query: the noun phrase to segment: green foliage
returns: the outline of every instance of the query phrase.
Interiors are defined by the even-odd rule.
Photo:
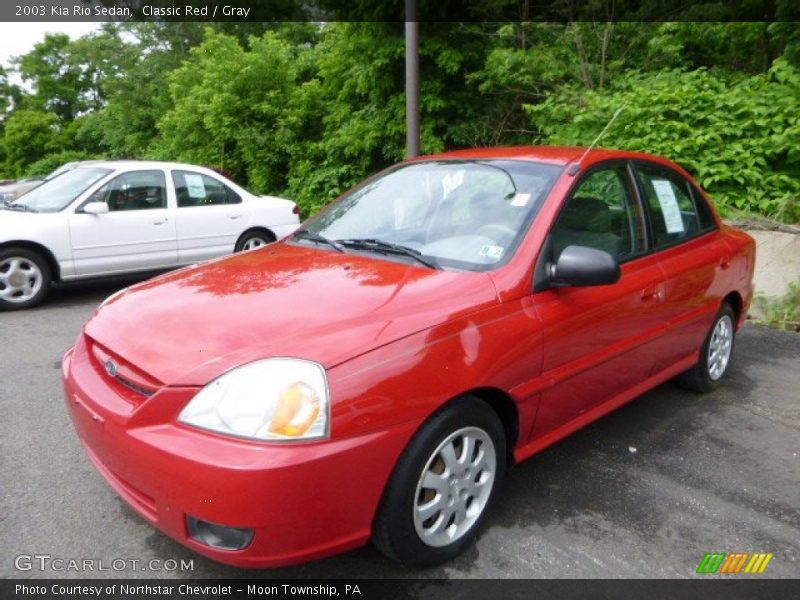
[[[101,157],[95,156],[91,156],[82,151],[69,150],[65,150],[60,152],[49,154],[43,158],[31,164],[27,169],[25,173],[25,177],[38,177],[45,176],[52,172],[66,163]]]
[[[6,120],[3,142],[5,154],[6,172],[15,177],[23,176],[30,164],[40,159],[50,152],[58,152],[62,150],[58,142],[59,126],[59,119],[55,113],[31,110],[17,110]]]
[[[525,107],[533,123],[544,133],[543,140],[548,143],[586,145],[597,136],[617,108],[624,105],[625,109],[603,138],[601,145],[662,154],[685,166],[714,197],[720,206],[755,212],[788,222],[800,221],[800,72],[780,58],[767,73],[737,77],[701,68],[693,71],[665,70],[655,73],[629,72],[605,92],[588,91],[576,86],[565,86],[541,103]]]
[[[250,49],[243,48],[235,37],[208,29],[204,42],[190,51],[188,59],[169,76],[169,85],[172,107],[158,122],[159,136],[147,152],[154,157],[225,167],[241,180],[247,180],[256,191],[285,189],[289,157],[287,153],[293,142],[294,114],[292,99],[297,90],[298,64],[302,65],[304,49],[298,52],[272,32],[250,40]]]
[[[50,111],[63,120],[72,120],[84,107],[81,100],[82,84],[80,80],[80,74],[69,68],[67,50],[71,39],[65,34],[47,34],[42,42],[35,45],[33,50],[19,60],[19,71],[22,79],[35,87],[36,92],[26,98],[24,103],[27,108],[40,111]]]
[[[756,303],[765,316],[763,321],[773,326],[800,331],[800,282],[790,282],[788,292],[779,298],[771,298],[761,294],[756,295]]]
[[[0,69],[0,176],[45,172],[57,162],[83,157],[136,158],[154,157],[224,167],[253,191],[293,197],[307,216],[369,174],[403,158],[405,152],[404,31],[402,22],[342,20],[326,23],[194,23],[178,22],[105,24],[102,30],[76,40],[52,34],[11,66],[26,85],[18,86]],[[602,144],[664,154],[686,165],[727,210],[754,211],[786,221],[800,220],[800,136],[798,120],[800,33],[797,4],[792,0],[754,1],[751,10],[781,18],[777,23],[708,22],[709,16],[728,21],[731,9],[721,2],[690,7],[681,17],[707,22],[645,22],[664,11],[659,0],[569,3],[535,15],[554,22],[508,22],[498,17],[520,7],[507,0],[492,0],[474,10],[502,22],[421,22],[420,27],[422,149],[426,154],[459,147],[513,144],[591,142],[620,103],[628,106]],[[642,22],[613,22],[615,8],[642,16]],[[325,6],[338,14],[363,4],[326,0]],[[445,17],[451,4],[428,2],[420,8]],[[282,9],[293,11],[297,4],[288,1]],[[376,5],[376,17],[389,8]]]

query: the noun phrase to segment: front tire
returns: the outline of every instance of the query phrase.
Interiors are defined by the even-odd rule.
[[[13,247],[0,250],[0,310],[18,310],[32,307],[42,302],[49,290],[51,279],[51,273],[48,263],[41,255],[34,251],[23,247]]]
[[[717,388],[725,377],[729,369],[735,338],[735,327],[736,317],[734,311],[728,303],[723,303],[700,350],[700,359],[694,367],[678,376],[677,381],[681,386],[693,391],[701,393],[707,393]]]
[[[506,440],[503,426],[495,412],[482,400],[467,396],[452,403],[434,415],[414,436],[399,460],[386,489],[374,523],[373,543],[387,556],[408,566],[425,567],[449,560],[461,553],[474,541],[490,509],[506,471]]]

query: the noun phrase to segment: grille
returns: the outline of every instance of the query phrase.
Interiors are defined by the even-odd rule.
[[[156,393],[163,384],[120,358],[93,340],[89,340],[90,350],[93,366],[99,374],[116,386],[121,395],[131,402],[137,404]]]

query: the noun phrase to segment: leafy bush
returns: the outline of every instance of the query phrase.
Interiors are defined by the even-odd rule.
[[[67,150],[57,153],[48,155],[30,165],[27,169],[26,176],[31,177],[45,176],[66,163],[98,157],[91,156],[82,151]]]
[[[50,152],[62,150],[58,143],[59,125],[58,118],[54,113],[32,110],[17,110],[5,122],[4,148],[6,157],[6,174],[19,178],[25,174],[30,164]]]
[[[631,72],[617,80],[606,92],[588,91],[574,87],[565,87],[539,104],[524,107],[547,143],[587,145],[592,142],[617,108],[624,105],[625,109],[599,145],[661,154],[675,160],[693,173],[721,207],[755,212],[786,222],[800,221],[800,72],[783,59],[778,59],[767,73],[738,78],[703,69],[685,71],[676,69],[653,73]]]

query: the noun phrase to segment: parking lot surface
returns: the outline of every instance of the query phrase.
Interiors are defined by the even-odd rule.
[[[395,578],[416,577],[475,578],[572,578],[695,577],[696,567],[706,552],[769,552],[775,554],[763,577],[800,577],[800,335],[748,325],[738,336],[730,379],[716,392],[701,397],[667,383],[511,470],[500,500],[477,544],[454,562],[426,571],[409,571],[391,562],[370,547],[299,567],[251,572],[220,565],[196,555],[152,528],[112,492],[88,461],[71,426],[62,397],[59,361],[97,305],[107,296],[135,279],[63,287],[38,309],[0,314],[0,401],[3,415],[0,453],[0,577],[244,577]],[[93,572],[16,569],[19,555],[48,555],[53,558],[103,560],[106,568],[116,559],[139,561],[136,568]],[[192,570],[141,570],[150,560],[193,560]],[[313,493],[313,480],[299,493]]]

